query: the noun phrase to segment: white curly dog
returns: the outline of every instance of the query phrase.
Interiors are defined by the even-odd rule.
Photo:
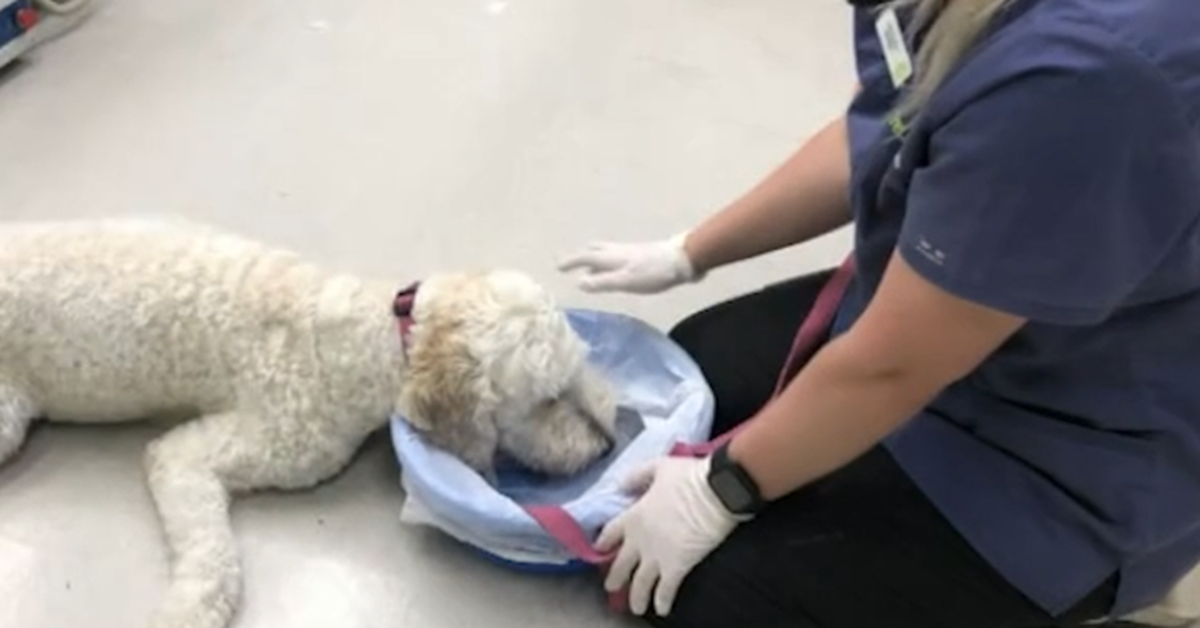
[[[145,458],[149,487],[164,528],[172,580],[151,624],[156,628],[223,628],[234,615],[241,593],[240,563],[228,514],[230,494],[264,488],[304,489],[334,476],[346,466],[366,437],[399,411],[431,440],[487,476],[495,453],[502,452],[550,473],[571,473],[603,455],[612,446],[615,412],[609,391],[585,361],[587,349],[545,291],[523,274],[507,271],[439,275],[422,281],[409,310],[393,312],[399,284],[328,272],[285,251],[183,221],[124,219],[11,224],[0,227],[0,465],[15,455],[34,420],[98,423],[146,419],[183,419],[149,445]],[[396,317],[413,325],[402,334]]]

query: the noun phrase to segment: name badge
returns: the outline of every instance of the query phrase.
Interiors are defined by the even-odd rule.
[[[894,9],[886,9],[876,21],[876,29],[883,51],[891,79],[894,88],[898,88],[905,84],[913,75],[913,62],[900,24]]]

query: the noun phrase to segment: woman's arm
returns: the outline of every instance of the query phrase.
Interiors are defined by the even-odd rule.
[[[822,349],[778,397],[730,444],[729,453],[755,479],[765,499],[777,499],[853,461],[926,406],[945,386],[966,375],[1025,323],[1020,318],[955,297],[922,278],[897,254],[893,259],[872,302],[852,328]]]
[[[851,219],[849,196],[850,164],[847,119],[843,116],[828,124],[771,174],[746,194],[684,235],[660,241],[631,243],[596,242],[558,262],[558,269],[564,272],[583,271],[579,281],[582,289],[591,292],[617,291],[644,294],[658,293],[688,281],[694,281],[715,268],[819,237],[849,223]]]
[[[736,201],[701,224],[689,234],[684,246],[689,259],[698,274],[729,264],[817,238],[851,222],[849,195],[850,166],[846,119],[842,116],[828,124],[765,179]]]

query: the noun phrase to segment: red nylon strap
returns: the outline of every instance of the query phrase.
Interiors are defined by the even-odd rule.
[[[782,392],[798,367],[815,353],[828,332],[854,272],[854,259],[851,254],[838,268],[822,288],[811,310],[800,326],[777,382],[772,400]],[[530,505],[524,507],[527,513],[551,536],[560,542],[564,548],[583,561],[605,569],[615,557],[615,553],[603,553],[596,550],[577,521],[559,505]],[[677,443],[669,455],[699,457],[706,456],[729,440],[748,423],[748,421],[712,440],[696,445]],[[609,609],[615,612],[623,612],[627,605],[627,591],[620,591],[608,595]]]
[[[778,377],[775,389],[771,397],[772,401],[781,394],[800,366],[815,354],[831,327],[839,306],[853,276],[855,263],[851,254],[824,284],[811,310],[800,326],[788,355]],[[699,444],[676,443],[671,452],[673,456],[705,457],[730,440],[748,425],[747,421],[713,439]]]
[[[558,541],[567,550],[581,560],[605,570],[615,557],[615,553],[603,553],[595,549],[580,525],[565,509],[557,505],[530,505],[524,507],[526,511],[547,533]],[[627,591],[618,591],[608,594],[608,606],[611,611],[620,613],[626,611]]]
[[[772,398],[779,396],[801,365],[813,356],[820,347],[826,334],[829,332],[842,300],[853,276],[855,268],[855,261],[852,255],[844,260],[822,287],[809,313],[799,328],[785,364],[778,377]]]

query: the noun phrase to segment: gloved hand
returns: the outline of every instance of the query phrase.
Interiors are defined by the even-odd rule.
[[[558,266],[559,270],[565,272],[580,270],[586,271],[579,282],[581,289],[588,292],[625,292],[641,294],[653,294],[663,292],[684,283],[699,280],[697,274],[684,249],[685,234],[670,239],[654,242],[630,243],[595,243],[562,261]]]
[[[707,483],[709,459],[679,458],[664,458],[632,474],[625,483],[625,490],[642,494],[636,503],[605,526],[597,541],[597,549],[605,553],[620,547],[605,579],[605,589],[611,593],[629,586],[629,607],[634,614],[644,615],[653,593],[656,614],[661,617],[669,613],[677,592],[685,576],[732,532],[739,520],[716,497]]]

